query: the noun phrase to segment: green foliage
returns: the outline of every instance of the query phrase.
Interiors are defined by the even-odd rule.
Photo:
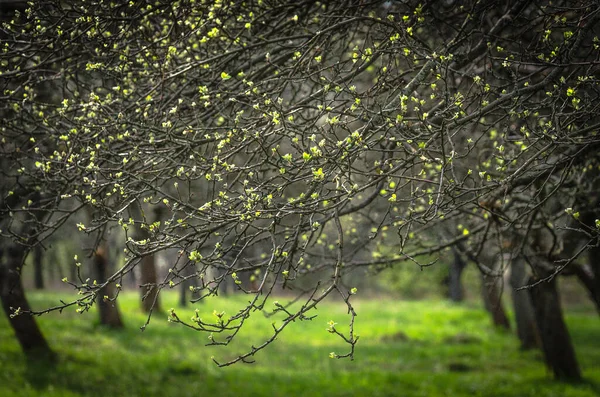
[[[472,305],[460,306],[441,301],[404,302],[386,299],[357,301],[361,314],[356,326],[361,337],[355,361],[330,359],[328,354],[346,346],[326,329],[331,319],[340,330],[347,325],[345,304],[325,302],[320,305],[315,320],[293,324],[289,332],[281,335],[280,343],[271,345],[266,352],[269,358],[250,365],[239,365],[218,369],[211,360],[212,355],[231,354],[265,336],[271,320],[260,315],[248,322],[236,344],[230,348],[206,347],[204,334],[190,332],[157,316],[143,333],[138,328],[146,319],[138,310],[137,294],[125,293],[118,298],[129,327],[122,331],[112,332],[93,324],[94,313],[78,315],[72,311],[40,318],[40,323],[61,358],[58,367],[48,367],[38,363],[27,367],[4,317],[0,318],[0,395],[8,397],[143,396],[292,396],[343,396],[358,395],[381,396],[522,396],[548,397],[552,396],[593,397],[600,391],[600,346],[596,343],[600,326],[595,313],[588,311],[571,314],[567,318],[587,381],[579,385],[563,384],[552,381],[541,360],[541,352],[520,352],[513,334],[491,330],[488,316],[481,308]],[[201,316],[212,316],[213,310],[233,312],[244,302],[243,295],[230,298],[212,298],[198,307]],[[30,297],[35,306],[44,307],[57,301],[58,294],[34,293]],[[194,315],[194,307],[186,309],[176,308],[177,313],[187,318]],[[176,294],[163,294],[165,305],[175,305]]]

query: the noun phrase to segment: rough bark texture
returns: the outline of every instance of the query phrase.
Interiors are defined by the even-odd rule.
[[[14,243],[7,243],[6,261],[2,262],[3,253],[0,247],[0,296],[3,308],[14,331],[20,345],[27,358],[31,360],[48,359],[54,360],[56,356],[49,346],[38,326],[34,317],[26,314],[11,317],[15,309],[20,308],[21,311],[29,311],[30,307],[26,298],[21,279],[20,268],[24,260],[26,253],[25,247],[15,245]]]
[[[462,284],[462,275],[463,271],[466,266],[466,263],[456,249],[453,250],[454,254],[454,261],[450,265],[449,269],[448,284],[448,292],[450,300],[455,302],[459,302],[463,301],[464,297],[464,292]]]
[[[521,343],[521,348],[525,350],[537,348],[541,346],[534,312],[530,296],[527,290],[517,290],[526,285],[529,277],[527,273],[524,261],[520,256],[512,260],[511,265],[510,281],[518,337]]]
[[[116,302],[104,298],[104,297],[115,298],[116,287],[113,283],[109,283],[99,291],[98,305],[100,317],[100,324],[113,328],[123,328],[123,323]],[[96,252],[94,256],[94,265],[96,272],[98,283],[104,283],[110,274],[110,269],[108,257],[108,253],[105,247],[100,247]]]
[[[496,327],[510,329],[510,323],[505,311],[502,301],[502,286],[503,278],[491,277],[483,275],[482,278],[482,295],[485,308],[491,315],[493,323]]]
[[[532,301],[546,363],[553,372],[556,379],[560,380],[575,381],[581,380],[581,374],[568,330],[564,321],[559,295],[554,278],[549,281],[543,282],[529,289]],[[528,283],[533,284],[536,280],[532,278]]]

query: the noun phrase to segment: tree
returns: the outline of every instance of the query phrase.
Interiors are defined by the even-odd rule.
[[[527,284],[529,276],[527,274],[524,262],[522,258],[513,258],[510,265],[510,284],[512,288],[512,298],[514,306],[514,313],[517,330],[517,334],[521,343],[521,348],[525,350],[540,347],[540,339],[532,303],[528,291],[523,289]]]
[[[356,268],[410,261],[427,267],[423,259],[442,254],[460,242],[474,259],[489,245],[501,256],[508,250],[523,256],[537,278],[537,287],[567,269],[598,242],[598,224],[581,223],[579,206],[597,183],[598,117],[598,9],[594,1],[427,2],[382,2],[344,1],[329,3],[310,1],[206,2],[102,3],[40,2],[1,29],[7,40],[2,52],[2,151],[10,160],[4,192],[24,183],[31,189],[42,186],[50,220],[37,225],[49,234],[59,229],[58,220],[75,214],[85,205],[98,213],[91,224],[78,224],[82,234],[122,227],[128,261],[102,284],[118,282],[144,258],[167,249],[179,250],[165,281],[157,284],[158,291],[189,280],[186,269],[195,266],[195,291],[200,299],[218,293],[218,285],[230,279],[249,296],[249,304],[231,317],[210,321],[195,319],[187,326],[213,335],[212,344],[228,344],[253,311],[270,309],[284,315],[270,339],[223,365],[250,360],[293,321],[305,319],[323,298],[336,293],[348,306],[352,324],[344,334],[333,326],[329,330],[348,342],[350,351],[333,357],[352,357],[357,339],[354,333],[353,287],[341,284],[342,275]],[[295,288],[303,275],[319,271],[329,276],[302,295],[305,302],[294,312],[270,299],[275,288]],[[572,219],[578,222],[568,228],[584,242],[573,256],[560,257],[562,233]],[[127,209],[143,205],[166,212],[160,224],[127,217]],[[97,300],[101,285],[72,282],[84,295],[74,303],[84,309]],[[485,277],[502,277],[501,272],[480,260],[476,261]],[[239,277],[246,272],[255,275],[256,287]],[[131,227],[142,227],[150,233],[140,240]],[[39,92],[53,86],[53,98],[44,99]],[[558,378],[577,377],[575,372],[555,371]],[[514,238],[521,243],[507,249],[502,241]],[[540,321],[562,321],[562,317],[537,316]],[[570,344],[567,332],[553,343]],[[20,238],[13,229],[3,232],[6,237]],[[171,310],[170,320],[185,323]],[[392,254],[377,248],[394,245]],[[558,358],[548,355],[549,366]]]
[[[140,259],[140,277],[142,292],[142,308],[145,313],[152,313],[152,310],[161,311],[157,285],[157,273],[155,255],[146,255]],[[144,212],[135,206],[130,207],[132,219],[138,218],[137,223],[142,226],[134,233],[133,238],[138,241],[151,237],[144,225],[149,224],[160,224],[160,211],[156,211],[155,219],[147,220]]]
[[[27,250],[25,246],[21,246],[14,244],[4,247],[2,243],[0,246],[0,297],[4,311],[9,318],[9,322],[14,331],[18,341],[27,358],[31,360],[54,360],[56,356],[44,337],[33,317],[19,315],[21,311],[30,311],[30,307],[24,293],[24,289],[20,277],[20,270],[24,262]],[[2,262],[6,259],[5,263]]]
[[[453,250],[453,260],[449,266],[449,274],[447,278],[448,290],[448,294],[450,299],[455,302],[459,302],[463,301],[464,297],[464,293],[462,283],[462,274],[467,264],[455,247]]]
[[[109,255],[108,244],[104,241],[94,253],[93,261],[97,279],[103,287],[98,290],[98,309],[100,317],[100,324],[105,325],[111,328],[123,328],[123,323],[118,308],[115,301],[116,297],[116,286],[112,283],[107,283],[106,280],[111,272],[111,268]]]
[[[0,299],[5,313],[20,345],[28,359],[48,359],[53,360],[56,356],[45,339],[34,318],[30,316],[18,316],[22,312],[26,312],[30,310],[21,279],[21,272],[29,251],[33,248],[36,252],[36,284],[40,287],[37,269],[40,235],[44,229],[36,226],[45,216],[45,209],[48,203],[43,201],[38,189],[27,189],[24,183],[13,179],[11,172],[6,172],[11,166],[12,156],[6,152],[13,152],[25,138],[17,135],[7,140],[6,127],[2,125],[0,156],[0,212],[1,216],[0,221]],[[4,27],[8,18],[24,9],[24,4],[12,1],[0,3],[0,21]],[[0,32],[0,39],[8,44],[3,48],[2,67],[7,65],[4,56],[8,49],[9,38],[3,28]],[[11,82],[1,79],[4,90],[12,88]],[[5,115],[4,105],[0,110],[0,118]],[[20,213],[14,214],[13,208],[21,208]]]

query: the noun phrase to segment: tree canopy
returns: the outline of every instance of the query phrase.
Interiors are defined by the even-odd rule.
[[[223,365],[248,360],[295,320],[309,319],[315,306],[331,293],[346,302],[351,318],[350,330],[328,329],[350,343],[348,352],[335,357],[352,357],[358,337],[354,334],[353,286],[344,284],[341,276],[358,268],[384,267],[405,261],[422,266],[432,265],[451,246],[458,245],[476,259],[485,249],[525,256],[539,282],[550,279],[598,245],[599,105],[600,11],[595,1],[336,1],[157,1],[141,2],[39,1],[5,21],[1,27],[0,74],[2,236],[27,246],[41,244],[53,234],[80,232],[101,240],[110,235],[126,250],[127,262],[106,281],[119,283],[147,255],[169,251],[169,274],[156,288],[169,288],[190,279],[198,301],[218,293],[218,285],[229,278],[250,297],[248,305],[232,316],[215,313],[215,319],[181,319],[171,310],[169,319],[210,334],[212,344],[228,344],[254,310],[268,310],[286,314],[273,328],[273,337]],[[115,299],[98,295],[101,284],[83,278],[65,281],[81,292],[80,298],[49,310],[73,306],[83,312],[100,299]],[[270,299],[275,289],[295,290],[304,303],[293,310]],[[306,289],[301,276],[315,272],[327,275]],[[499,272],[479,260],[480,271],[493,276]]]

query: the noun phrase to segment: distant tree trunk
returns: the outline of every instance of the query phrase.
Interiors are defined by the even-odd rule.
[[[600,313],[600,246],[596,245],[589,248],[588,253],[589,266],[592,275],[588,290],[593,301]],[[600,198],[598,192],[600,191],[600,187],[598,183],[595,184],[596,195],[591,197],[588,203],[588,210],[584,212],[582,222],[593,230],[596,229],[596,220],[600,218]],[[600,178],[596,180],[600,182]]]
[[[22,311],[29,311],[30,307],[26,298],[21,279],[21,267],[26,254],[26,248],[12,243],[8,243],[6,262],[2,262],[3,252],[3,247],[0,247],[0,296],[3,308],[14,331],[18,341],[26,357],[31,360],[47,359],[54,360],[56,356],[49,346],[38,326],[34,317],[26,314],[11,317],[11,315],[18,307]]]
[[[486,275],[482,271],[481,276],[481,294],[485,309],[490,313],[494,326],[501,328],[510,329],[510,323],[502,302],[502,294],[503,278]],[[483,261],[493,270],[496,271],[498,267],[498,261],[494,259],[494,256],[488,252],[482,253],[481,257],[476,256],[466,250],[462,244],[458,243],[457,248],[461,251],[466,254],[469,259],[479,264]]]
[[[560,380],[577,381],[581,380],[581,374],[568,330],[564,321],[560,300],[554,277],[548,281],[539,284],[529,290],[533,305],[541,340],[546,363],[552,370],[556,379]],[[533,284],[536,280],[532,277],[528,283]]]
[[[43,262],[43,249],[41,245],[37,244],[33,249],[33,254],[34,276],[34,285],[36,289],[44,289],[44,285]]]
[[[129,286],[133,288],[137,288],[138,284],[136,273],[134,268],[128,274],[129,282]]]
[[[157,286],[158,277],[157,274],[155,254],[143,255],[140,262],[140,282],[142,301],[142,310],[146,313],[153,311],[161,311],[159,296],[159,290]],[[141,228],[141,222],[149,223],[153,222],[146,219],[142,209],[136,202],[130,207],[130,211],[133,217],[138,223],[134,231],[134,239],[141,240],[149,239],[151,236],[147,228]],[[161,219],[161,212],[157,209],[154,214],[155,219]]]
[[[587,249],[588,264],[579,264],[571,263],[567,270],[575,274],[580,282],[586,289],[599,314],[600,314],[600,247],[593,245]],[[600,202],[597,197],[590,197],[590,200],[581,204],[582,210],[581,218],[577,221],[573,220],[570,225],[571,231],[567,232],[563,240],[565,259],[574,254],[581,246],[582,241],[581,234],[574,231],[579,228],[578,222],[581,222],[593,230],[596,229],[595,220],[600,218]]]
[[[123,323],[116,302],[105,299],[105,297],[114,298],[116,290],[114,283],[110,283],[100,289],[97,303],[100,316],[100,324],[113,328],[123,328]],[[94,265],[96,272],[98,283],[104,283],[110,275],[110,268],[106,243],[103,243],[103,246],[99,247],[95,253],[94,258]]]
[[[521,349],[526,350],[540,347],[539,333],[537,328],[535,315],[528,290],[519,290],[517,289],[527,285],[528,277],[524,262],[522,257],[516,257],[511,261],[510,283],[512,291],[512,297],[518,337],[521,343]]]
[[[189,293],[189,298],[188,297],[188,291],[191,289],[189,288],[194,286],[194,277],[191,277],[184,281],[180,285],[180,289],[179,302],[182,307],[186,307],[189,302],[189,299],[193,299],[197,298],[199,296],[198,292],[193,292]],[[188,264],[181,272],[183,277],[187,277],[192,276],[196,274],[196,268],[194,264]]]
[[[51,286],[55,285],[57,280],[61,280],[58,276],[56,268],[58,260],[56,253],[56,248],[53,250],[49,250],[46,254],[47,279]]]
[[[187,282],[183,282],[180,284],[179,299],[179,305],[182,307],[186,307],[188,304],[187,293],[189,286],[188,288]]]
[[[57,266],[59,270],[59,275],[60,279],[61,279],[68,274],[69,279],[71,280],[75,280],[78,278],[78,274],[77,267],[72,265],[70,266],[66,262],[63,267],[63,265],[62,261],[57,262]],[[93,272],[88,269],[89,275],[93,277]],[[68,267],[65,271],[64,266]]]
[[[482,296],[485,308],[491,315],[494,326],[501,328],[510,329],[510,323],[502,302],[502,290],[503,278],[499,277],[494,277],[482,275]]]
[[[193,283],[191,279],[187,279],[187,280],[181,282],[179,286],[179,303],[181,307],[186,307],[188,304],[188,295],[189,287],[192,286],[192,282]],[[189,270],[190,266],[186,266],[181,272],[182,276],[186,276],[190,274],[192,272]]]
[[[220,277],[223,277],[222,281],[219,284],[218,290],[220,295],[225,296],[230,295],[234,293],[235,291],[235,284],[233,278],[227,275],[227,271],[222,269],[218,269],[220,270],[217,270],[217,275],[218,273]]]
[[[462,275],[463,271],[466,266],[466,263],[456,249],[453,249],[454,257],[454,261],[449,265],[448,286],[448,292],[450,300],[455,302],[459,302],[463,301],[464,297],[464,292],[462,284]]]
[[[141,258],[141,270],[140,275],[141,286],[145,286],[145,290],[142,291],[142,308],[145,313],[149,313],[154,310],[160,312],[161,310],[159,298],[159,290],[157,287],[157,273],[155,261],[155,255],[147,255]]]
[[[593,275],[590,292],[590,296],[594,302],[598,311],[600,312],[600,247],[591,247],[588,253],[590,267]]]
[[[577,277],[580,282],[586,289],[590,298],[594,304],[599,315],[600,313],[600,288],[597,284],[598,277],[594,275],[593,271],[588,266],[584,265],[571,264],[570,267],[573,272]],[[592,255],[590,252],[590,258]]]

